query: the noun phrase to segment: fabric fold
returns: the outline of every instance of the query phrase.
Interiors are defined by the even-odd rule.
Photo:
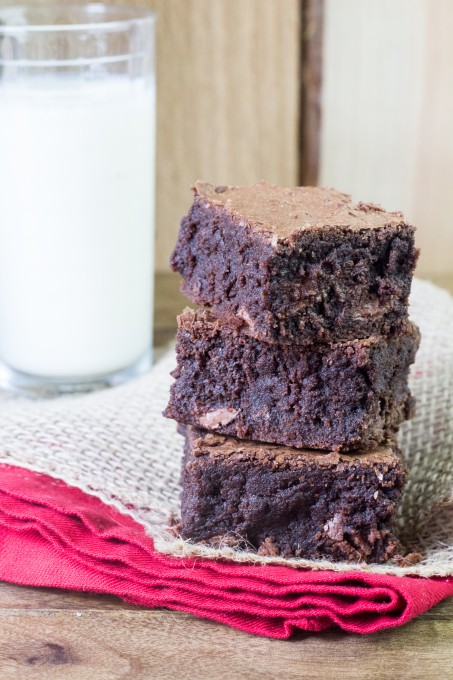
[[[156,552],[153,541],[140,524],[97,498],[54,478],[18,467],[0,465],[0,578],[16,584],[51,587],[116,595],[130,603],[152,608],[165,607],[220,622],[250,633],[276,638],[287,638],[296,630],[319,631],[336,624],[346,631],[365,634],[404,624],[446,597],[453,595],[453,578],[429,579],[370,573],[298,570],[283,566],[231,563],[200,558],[176,558]]]

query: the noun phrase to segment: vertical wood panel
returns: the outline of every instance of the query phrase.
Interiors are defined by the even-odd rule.
[[[302,0],[302,52],[300,134],[300,184],[305,185],[317,185],[319,174],[320,137],[321,115],[322,71],[323,53],[323,0]]]
[[[422,250],[418,271],[425,274],[453,272],[453,84],[453,42],[450,35],[453,22],[453,3],[447,0],[354,0],[325,0],[324,58],[322,103],[321,165],[320,182],[352,193],[356,199],[376,201],[391,209],[401,209],[418,228],[417,241]]]
[[[299,29],[299,0],[162,0],[153,3],[159,15],[158,148],[158,218],[157,259],[158,267],[165,268],[169,253],[174,243],[179,222],[191,199],[189,188],[196,178],[205,178],[219,184],[253,182],[260,178],[291,185],[297,183],[298,164]]]
[[[425,0],[425,38],[426,42],[423,86],[417,135],[415,177],[411,213],[414,217],[414,223],[420,225],[419,242],[422,249],[421,265],[425,272],[436,273],[453,274],[453,38],[453,3],[449,0],[438,0],[434,3]]]

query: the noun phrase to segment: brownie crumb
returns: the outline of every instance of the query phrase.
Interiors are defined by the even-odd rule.
[[[400,567],[407,567],[412,566],[420,562],[424,558],[421,554],[416,552],[412,552],[404,556],[395,558],[395,560]]]
[[[279,549],[277,544],[270,537],[266,537],[259,547],[257,553],[262,556],[279,556]]]

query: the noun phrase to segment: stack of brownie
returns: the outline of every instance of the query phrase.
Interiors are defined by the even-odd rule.
[[[182,289],[189,299],[205,309],[186,309],[178,319],[177,366],[166,416],[180,422],[186,440],[182,479],[182,537],[214,545],[241,543],[265,555],[353,561],[383,562],[400,553],[395,533],[395,515],[407,475],[394,439],[400,423],[411,416],[412,401],[408,388],[408,373],[419,343],[418,329],[408,320],[408,296],[418,252],[414,246],[414,230],[399,213],[389,213],[372,204],[352,204],[350,197],[335,190],[309,187],[281,188],[262,182],[250,187],[226,187],[197,182],[194,188],[194,203],[182,222],[171,264],[183,277]]]

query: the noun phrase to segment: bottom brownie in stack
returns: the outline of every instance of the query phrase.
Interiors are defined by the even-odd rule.
[[[190,426],[183,429],[186,441],[182,475],[182,537],[216,545],[244,544],[264,555],[381,563],[398,554],[400,547],[394,533],[396,512],[406,479],[406,472],[396,445],[388,444],[350,454],[330,453],[312,450],[304,450],[251,441],[239,440],[234,437],[215,434]]]

